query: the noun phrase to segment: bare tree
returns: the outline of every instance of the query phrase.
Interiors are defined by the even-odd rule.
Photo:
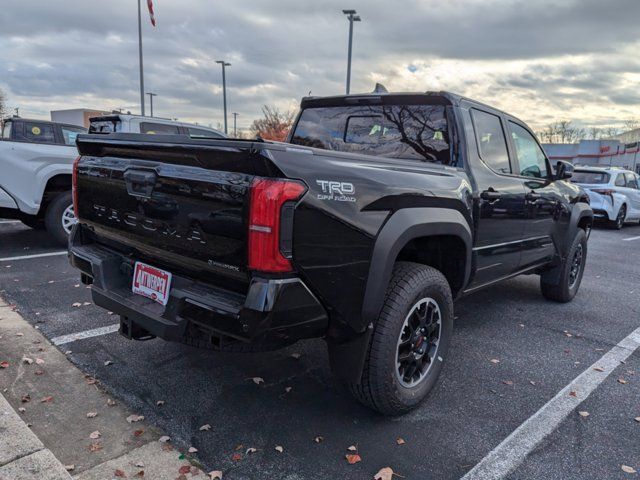
[[[623,125],[624,131],[629,131],[634,130],[640,128],[640,121],[636,118],[629,118],[623,122]]]
[[[259,119],[254,120],[249,130],[253,136],[258,136],[266,140],[284,141],[293,123],[295,112],[291,111],[280,111],[277,107],[265,105],[262,108],[263,117]]]
[[[0,90],[0,119],[4,118],[5,117],[7,113],[6,106],[6,95],[4,91]]]
[[[573,126],[572,122],[568,120],[562,120],[549,124],[543,131],[539,132],[540,138],[546,143],[577,143],[582,139],[586,138],[587,134],[586,130],[583,128]]]

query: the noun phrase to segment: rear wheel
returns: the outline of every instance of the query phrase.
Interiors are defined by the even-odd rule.
[[[45,223],[47,231],[52,235],[59,244],[66,246],[71,229],[77,222],[73,208],[72,192],[68,191],[60,194],[53,199],[49,204],[45,213]]]
[[[453,309],[452,296],[448,282],[440,272],[432,267],[406,262],[398,262],[395,266],[392,279],[388,288],[384,305],[375,326],[367,354],[360,383],[350,385],[350,390],[357,400],[369,407],[385,415],[397,415],[405,413],[417,407],[433,388],[441,370],[448,348],[453,326]]]
[[[619,210],[618,214],[615,220],[611,221],[610,220],[610,224],[611,228],[618,230],[622,229],[624,225],[626,217],[626,205],[622,205]]]
[[[585,231],[580,229],[574,239],[567,255],[560,267],[560,274],[557,283],[549,283],[543,275],[541,278],[541,290],[544,297],[551,300],[563,303],[571,301],[575,296],[580,286],[586,263],[587,251],[587,239]]]

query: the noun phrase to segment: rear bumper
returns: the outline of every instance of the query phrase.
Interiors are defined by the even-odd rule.
[[[121,332],[130,338],[137,338],[151,335],[171,341],[178,341],[209,348],[222,347],[222,343],[233,339],[245,342],[284,341],[320,336],[326,331],[328,320],[325,309],[299,278],[278,279],[253,277],[245,295],[182,276],[173,274],[170,296],[166,307],[146,298],[132,293],[131,288],[134,259],[97,243],[83,244],[82,225],[78,224],[74,229],[70,238],[69,255],[71,264],[82,272],[83,282],[92,284],[92,296],[94,303],[121,316]]]

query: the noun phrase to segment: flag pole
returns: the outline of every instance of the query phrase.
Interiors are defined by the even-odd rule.
[[[141,10],[141,4],[140,0],[138,0],[138,26],[139,48],[139,58],[140,92],[141,115],[145,117],[145,109],[144,86],[143,61],[142,40],[142,33]]]

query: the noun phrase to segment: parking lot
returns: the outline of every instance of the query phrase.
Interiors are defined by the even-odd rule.
[[[79,368],[95,377],[117,398],[165,432],[179,448],[197,447],[197,456],[207,469],[223,469],[226,479],[282,478],[287,479],[334,478],[367,479],[385,465],[406,479],[450,479],[462,477],[527,420],[532,433],[551,418],[559,423],[541,443],[531,448],[509,478],[629,478],[620,466],[627,465],[640,471],[639,422],[633,419],[640,416],[640,355],[637,350],[597,385],[575,382],[568,394],[585,400],[565,418],[552,399],[583,372],[588,371],[617,344],[640,326],[640,226],[628,226],[620,231],[594,229],[590,241],[587,267],[579,294],[571,304],[553,304],[542,299],[537,276],[519,277],[457,301],[456,326],[448,360],[436,389],[417,411],[396,419],[383,418],[356,404],[332,378],[323,341],[300,342],[282,351],[258,354],[233,354],[203,351],[158,340],[132,343],[115,333],[117,318],[90,304],[90,291],[79,283],[79,276],[45,232],[31,230],[16,222],[4,221],[0,223],[0,295],[59,347]],[[355,446],[363,461],[349,466],[344,456],[349,446]],[[212,427],[206,436],[198,428],[206,423]],[[510,462],[509,450],[496,450]],[[265,383],[255,384],[253,377],[263,378]],[[69,335],[87,331],[74,340]],[[246,455],[249,447],[259,451]]]

